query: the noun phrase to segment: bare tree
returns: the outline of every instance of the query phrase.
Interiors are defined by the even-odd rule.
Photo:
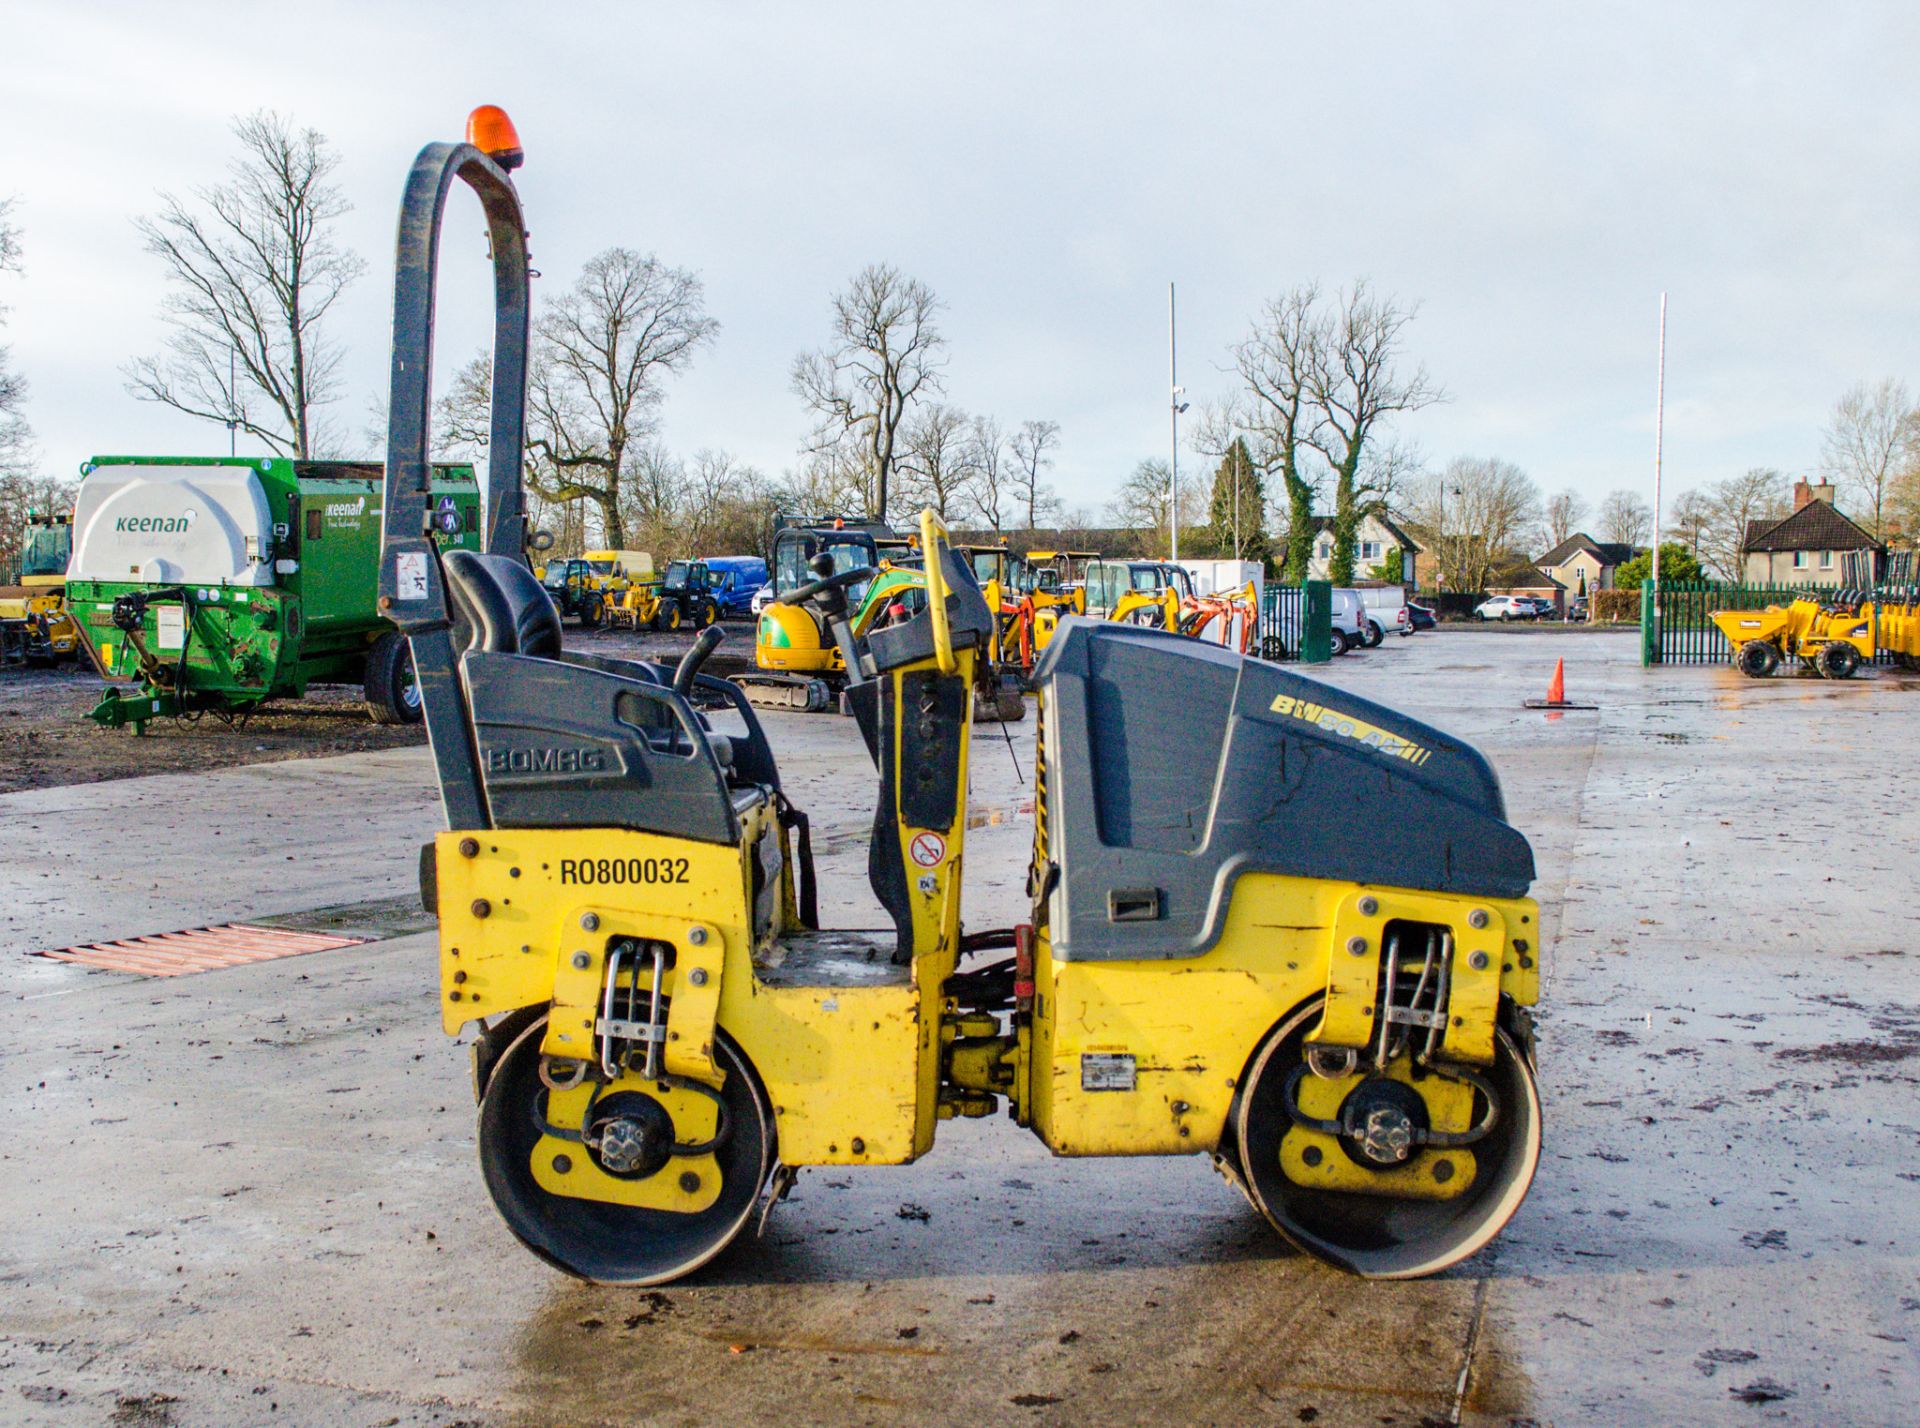
[[[974,417],[968,432],[966,461],[971,473],[969,492],[973,511],[989,529],[997,534],[1002,528],[1015,474],[1008,448],[1008,440],[997,418],[983,415]]]
[[[1247,388],[1247,402],[1230,405],[1218,419],[1225,428],[1215,441],[1223,455],[1233,428],[1245,428],[1250,456],[1263,476],[1280,478],[1266,483],[1276,502],[1276,525],[1286,532],[1280,578],[1294,583],[1306,578],[1316,531],[1314,506],[1319,482],[1309,438],[1315,421],[1311,400],[1314,373],[1320,368],[1328,332],[1318,313],[1320,297],[1318,286],[1306,283],[1268,302],[1234,355],[1236,369]]]
[[[890,485],[897,467],[901,428],[915,401],[941,392],[945,342],[934,321],[940,305],[931,290],[887,264],[872,264],[857,273],[845,291],[833,296],[832,336],[825,347],[796,357],[791,374],[792,387],[814,413],[815,427],[809,449],[858,453],[869,515],[885,521]]]
[[[315,410],[337,397],[340,352],[327,341],[322,326],[337,297],[364,268],[361,258],[335,244],[332,225],[352,208],[328,180],[340,161],[320,132],[263,109],[232,124],[241,149],[226,183],[195,190],[192,204],[163,192],[161,212],[135,221],[147,252],[162,260],[171,289],[162,310],[172,332],[161,355],[136,359],[124,369],[131,395],[245,431],[277,453],[307,458],[317,450]]]
[[[758,469],[735,458],[726,450],[702,449],[695,453],[687,468],[685,489],[686,507],[675,549],[699,555],[770,553],[778,502],[776,491]]]
[[[1920,420],[1904,382],[1887,378],[1875,383],[1858,383],[1838,400],[1823,435],[1822,471],[1863,517],[1862,521],[1877,539],[1884,538],[1888,503],[1901,474],[1912,464],[1920,439]]]
[[[25,467],[31,464],[31,430],[23,414],[27,388],[26,382],[12,366],[10,349],[0,344],[0,473],[23,475]],[[0,200],[0,275],[22,273],[22,255],[19,228],[11,219],[14,198]],[[7,309],[0,305],[0,323],[4,322]],[[9,526],[17,531],[20,521],[12,519]]]
[[[903,432],[903,458],[900,464],[900,493],[914,510],[930,507],[944,520],[956,519],[961,510],[973,507],[972,444],[970,438],[971,417],[961,409],[944,403],[931,403],[916,409]]]
[[[1405,374],[1397,370],[1402,333],[1417,311],[1374,293],[1362,280],[1340,299],[1337,311],[1324,323],[1305,388],[1316,418],[1308,439],[1331,467],[1334,489],[1330,578],[1339,586],[1352,583],[1356,537],[1359,523],[1391,496],[1391,478],[1404,469],[1404,462],[1374,460],[1380,427],[1397,414],[1413,411],[1445,399],[1422,367]]]
[[[1784,517],[1791,510],[1788,480],[1780,471],[1769,468],[1753,468],[1742,474],[1714,484],[1708,491],[1710,515],[1697,552],[1703,563],[1723,579],[1737,582],[1744,578],[1745,552],[1754,526]]]
[[[1709,489],[1696,488],[1682,492],[1673,499],[1668,514],[1668,531],[1698,559],[1702,558],[1702,549],[1712,525],[1714,517],[1714,502]]]
[[[705,315],[703,286],[696,275],[627,249],[611,248],[590,259],[572,288],[551,303],[540,319],[529,384],[528,483],[549,501],[589,500],[600,510],[602,537],[611,549],[625,546],[628,509],[623,484],[638,473],[634,464],[654,430],[664,377],[689,365],[698,348],[712,339],[719,324]]]
[[[812,517],[846,514],[865,510],[868,490],[862,456],[851,441],[816,448],[806,452],[799,467],[785,472],[777,484],[782,509]]]
[[[1137,531],[1138,554],[1149,555],[1164,554],[1170,545],[1172,503],[1168,462],[1156,458],[1141,461],[1122,483],[1106,509],[1111,525]],[[1179,516],[1182,529],[1195,529],[1204,523],[1205,509],[1201,483],[1185,483],[1180,493]]]
[[[1597,516],[1598,537],[1603,541],[1628,545],[1637,549],[1647,543],[1652,534],[1653,514],[1646,500],[1635,491],[1617,490],[1608,494],[1601,502]]]
[[[1497,459],[1456,458],[1437,476],[1424,478],[1411,486],[1409,508],[1414,519],[1429,532],[1432,552],[1444,588],[1457,592],[1483,591],[1495,573],[1526,558],[1540,536],[1541,502],[1538,487],[1526,473],[1512,463]]]
[[[1588,512],[1588,507],[1584,498],[1571,488],[1566,488],[1548,498],[1543,509],[1549,547],[1557,547],[1577,533]]]
[[[1026,420],[1010,439],[1011,464],[1009,486],[1017,516],[1028,530],[1035,529],[1043,519],[1052,516],[1058,509],[1058,498],[1043,476],[1054,464],[1054,451],[1059,447],[1060,431],[1059,423],[1043,420]]]

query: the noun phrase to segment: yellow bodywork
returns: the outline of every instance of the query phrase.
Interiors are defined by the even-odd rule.
[[[1497,901],[1250,873],[1237,881],[1218,945],[1197,959],[1055,962],[1043,931],[1036,952],[1031,1122],[1048,1145],[1061,1155],[1150,1154],[1214,1149],[1221,1141],[1239,1078],[1266,1033],[1305,1003],[1325,993],[1326,1009],[1309,1042],[1364,1047],[1370,1042],[1380,966],[1377,938],[1387,922],[1404,918],[1453,928],[1457,957],[1455,1024],[1446,1033],[1449,1054],[1490,1062],[1500,992],[1526,1007],[1538,997],[1537,910],[1531,899]],[[1087,1087],[1085,1057],[1133,1056],[1136,1089],[1126,1094]],[[1473,987],[1465,986],[1472,949],[1496,953]],[[1372,944],[1361,956],[1347,950],[1356,935]],[[1358,912],[1363,899],[1378,905],[1371,917]],[[1486,928],[1473,927],[1475,912],[1489,914]]]
[[[911,965],[893,966],[894,928],[879,936],[861,974],[805,975],[808,932],[798,921],[790,843],[772,802],[744,800],[737,845],[614,829],[454,830],[435,844],[443,1028],[525,1009],[548,1012],[541,1050],[553,1068],[601,1062],[597,1023],[613,1004],[608,963],[617,954],[636,998],[650,983],[650,948],[672,949],[661,976],[667,1008],[658,1079],[650,1082],[628,1059],[601,1093],[643,1089],[668,1109],[681,1142],[699,1142],[714,1133],[713,1101],[687,1085],[721,1086],[715,1041],[724,1032],[759,1077],[771,1107],[779,1160],[787,1166],[907,1163],[930,1150],[941,1118],[989,1113],[1002,1101],[1058,1155],[1233,1153],[1235,1093],[1274,1029],[1318,1006],[1306,1046],[1349,1061],[1301,1082],[1300,1112],[1329,1121],[1366,1073],[1358,1059],[1374,1046],[1385,940],[1400,926],[1439,938],[1451,971],[1445,1024],[1426,1023],[1446,1066],[1489,1066],[1504,1003],[1532,1006],[1539,992],[1538,910],[1532,900],[1477,898],[1250,872],[1234,881],[1217,942],[1201,956],[1121,961],[1056,959],[1044,921],[1032,934],[1030,1010],[1006,1027],[991,1013],[962,1013],[945,991],[958,962],[969,718],[962,726],[953,806],[943,826],[914,825],[907,816],[909,721],[923,717],[906,681],[956,677],[970,687],[977,651],[954,645],[938,558],[914,573],[926,582],[933,654],[880,676],[894,683],[879,747],[893,761],[895,841],[874,855],[905,870]],[[1280,1143],[1281,1170],[1304,1187],[1423,1200],[1457,1197],[1476,1182],[1472,1150],[1425,1147],[1404,1165],[1380,1171],[1356,1164],[1335,1136],[1295,1123]],[[712,1155],[680,1156],[673,1173],[626,1180],[603,1173],[569,1141],[544,1135],[532,1150],[534,1179],[549,1193],[687,1214],[712,1206],[721,1189]],[[1386,1070],[1421,1096],[1432,1129],[1467,1132],[1475,1096],[1461,1076],[1413,1069],[1408,1048]],[[587,1085],[549,1085],[548,1124],[578,1128],[591,1100]],[[1035,867],[1048,868],[1044,737],[1036,791]],[[778,868],[770,919],[763,891],[757,933],[755,883]]]
[[[46,629],[52,654],[56,659],[75,655],[81,646],[76,622],[66,610],[64,599],[65,576],[29,576],[22,577],[20,585],[0,590],[0,620],[36,619]]]
[[[1827,644],[1837,642],[1851,645],[1864,663],[1874,658],[1880,641],[1881,605],[1870,599],[1857,605],[1827,606],[1808,596],[1784,606],[1771,605],[1760,611],[1712,611],[1709,617],[1734,649],[1753,641],[1772,645],[1782,657],[1811,659]]]
[[[774,602],[765,605],[756,625],[755,660],[758,667],[765,670],[808,675],[845,673],[844,659],[813,613],[805,607]]]
[[[663,1071],[715,1086],[714,1035],[723,1028],[757,1071],[771,1102],[781,1159],[788,1165],[904,1163],[930,1149],[941,1110],[942,989],[958,958],[968,718],[959,741],[956,801],[943,827],[912,823],[896,777],[897,846],[879,851],[911,870],[907,893],[913,963],[852,984],[792,984],[780,972],[801,928],[796,912],[790,851],[772,804],[761,801],[740,812],[740,844],[723,845],[625,830],[495,830],[442,832],[435,843],[443,1027],[451,1034],[477,1019],[524,1008],[550,1006],[542,1052],[563,1062],[593,1060],[610,953],[625,942],[669,945],[675,958],[662,984],[668,1007]],[[550,1158],[567,1144],[544,1136],[535,1152],[535,1177],[555,1192],[691,1211],[702,1194],[653,1181],[621,1181],[617,1198],[600,1175],[553,1173]],[[938,647],[933,657],[884,674],[896,683],[938,670],[970,687],[975,651],[954,648],[945,627],[945,587],[936,569],[930,583]],[[755,942],[752,889],[767,839],[779,842],[780,886],[770,927]],[[901,750],[914,701],[895,690],[891,748]],[[699,1138],[674,1112],[677,1134]],[[890,928],[879,941],[883,957],[895,938]],[[555,1095],[554,1115],[571,1105]]]

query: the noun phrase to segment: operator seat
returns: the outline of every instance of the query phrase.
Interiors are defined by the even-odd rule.
[[[459,680],[488,807],[495,827],[619,827],[719,843],[737,842],[740,815],[778,786],[772,757],[755,722],[741,741],[712,731],[658,669],[639,663],[563,652],[559,613],[525,564],[502,555],[450,550],[441,557],[451,602],[464,643]]]
[[[442,560],[459,622],[470,630],[466,649],[558,659],[563,651],[560,612],[526,565],[506,557],[463,550],[447,551]]]

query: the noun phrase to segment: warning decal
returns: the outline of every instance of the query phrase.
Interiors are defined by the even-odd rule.
[[[946,845],[942,836],[934,832],[921,832],[912,839],[909,846],[909,855],[917,865],[927,868],[937,867],[946,857]]]

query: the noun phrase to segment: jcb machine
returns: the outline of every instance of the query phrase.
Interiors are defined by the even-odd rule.
[[[64,601],[66,575],[72,548],[73,516],[29,511],[22,534],[17,584],[0,587],[0,665],[22,663],[42,665],[76,656],[80,636]]]
[[[719,1254],[802,1167],[904,1164],[931,1151],[941,1120],[1004,1111],[1060,1155],[1205,1154],[1288,1239],[1326,1260],[1374,1277],[1428,1275],[1483,1247],[1515,1212],[1533,1177],[1541,1140],[1529,1021],[1542,952],[1529,845],[1506,821],[1496,776],[1471,747],[1383,708],[1201,642],[1109,622],[1066,619],[1038,671],[1041,717],[1029,919],[1000,931],[963,928],[971,678],[994,618],[932,513],[921,516],[927,600],[911,617],[855,637],[846,593],[871,574],[824,558],[779,600],[817,613],[841,652],[878,787],[868,866],[884,929],[821,927],[804,815],[783,794],[775,756],[743,694],[699,671],[719,632],[707,631],[675,669],[574,655],[521,555],[519,438],[527,255],[517,197],[501,164],[519,153],[495,110],[469,125],[475,144],[432,144],[416,160],[401,222],[382,606],[412,638],[449,827],[425,852],[422,884],[440,922],[440,1012],[449,1034],[477,1024],[478,1145],[486,1185],[515,1235],[552,1264],[591,1280],[648,1285],[689,1273]],[[489,218],[496,275],[493,494],[486,552],[439,551],[424,532],[433,254],[444,196],[455,175],[478,191]],[[731,705],[734,733],[708,726],[694,695]],[[1166,759],[1164,749],[1200,745],[1207,758]]]
[[[1734,649],[1736,664],[1748,677],[1764,678],[1772,674],[1784,658],[1797,658],[1803,667],[1831,679],[1849,679],[1863,663],[1872,663],[1881,639],[1879,601],[1865,592],[1836,591],[1824,601],[1810,596],[1795,599],[1788,606],[1771,605],[1760,611],[1716,611],[1709,616]]]
[[[756,706],[805,712],[828,711],[848,679],[847,663],[820,615],[807,604],[776,599],[757,618],[755,644],[755,672],[732,677]],[[881,563],[883,546],[891,553],[903,552],[907,545],[885,524],[830,516],[822,519],[785,521],[775,534],[771,582],[776,598],[816,579],[813,566],[824,555],[836,573],[860,569],[867,573],[844,588],[849,601],[858,602],[865,593],[866,582]]]

